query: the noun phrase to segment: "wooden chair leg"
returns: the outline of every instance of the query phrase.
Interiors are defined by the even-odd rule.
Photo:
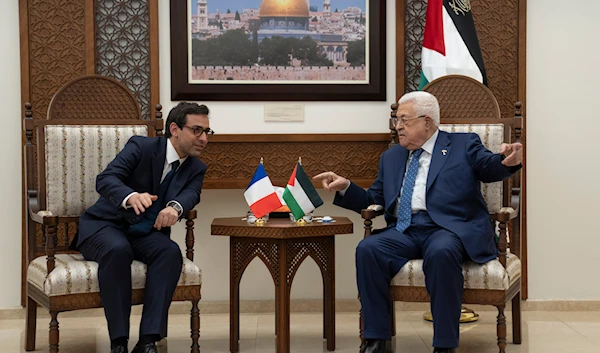
[[[200,353],[199,339],[200,337],[200,319],[199,310],[198,306],[199,300],[192,300],[191,319],[191,336],[192,340],[191,353]]]
[[[512,319],[513,341],[514,344],[522,344],[522,332],[521,309],[521,291],[512,299]]]
[[[59,347],[58,349],[59,343],[59,325],[57,319],[58,312],[56,312],[50,311],[51,319],[49,327],[49,353],[58,353]]]
[[[504,313],[505,306],[498,306],[497,327],[497,333],[498,341],[499,353],[505,353],[507,332],[506,325],[506,319]]]
[[[27,313],[26,322],[26,328],[25,351],[31,351],[35,350],[36,332],[37,303],[32,299],[28,296],[26,306]]]
[[[391,333],[392,337],[395,337],[396,335],[396,316],[395,305],[395,301],[391,301],[391,311],[390,315],[391,325]]]

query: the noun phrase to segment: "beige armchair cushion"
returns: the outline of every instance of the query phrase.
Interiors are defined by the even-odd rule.
[[[87,208],[97,201],[99,195],[95,189],[97,175],[104,170],[108,164],[124,146],[131,136],[138,135],[147,136],[147,126],[143,125],[54,125],[45,127],[46,199],[46,210],[57,216],[78,216]]]
[[[441,124],[439,128],[441,131],[450,132],[472,132],[478,134],[484,146],[494,153],[499,153],[500,146],[504,141],[504,124]],[[502,182],[497,182],[493,183],[482,183],[481,187],[481,191],[491,213],[496,213],[502,208],[502,194],[503,186]]]
[[[470,261],[463,264],[464,288],[469,289],[507,290],[511,285],[520,279],[521,275],[521,260],[516,256],[509,253],[507,256],[507,268],[505,269],[497,259],[490,261],[485,264],[478,264]],[[391,286],[408,286],[425,287],[425,278],[423,270],[423,260],[412,260],[403,266],[399,273],[392,279]]]
[[[84,293],[94,293],[99,292],[98,275],[98,263],[91,261],[85,261],[81,254],[57,254],[55,260],[55,269],[47,275],[46,256],[42,256],[37,258],[31,262],[28,268],[27,280],[50,297],[53,296]],[[194,263],[187,258],[183,258],[182,272],[177,286],[201,285],[202,281],[202,274],[200,268]],[[131,268],[133,289],[144,289],[146,278],[146,265],[139,261],[133,261]]]

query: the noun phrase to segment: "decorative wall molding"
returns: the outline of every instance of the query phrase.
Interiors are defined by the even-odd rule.
[[[96,0],[95,5],[96,43],[96,73],[114,78],[125,84],[127,88],[133,92],[142,110],[142,117],[148,121],[151,117],[152,109],[150,104],[150,41],[149,0],[118,1]]]
[[[360,186],[369,187],[377,175],[379,156],[389,147],[390,134],[309,134],[287,135],[214,135],[200,159],[209,166],[204,183],[205,188],[217,189],[246,188],[262,157],[264,161],[264,168],[275,186],[286,186],[298,157],[302,157],[303,167],[308,175],[312,176],[325,171],[334,171],[352,180]],[[319,188],[321,183],[315,183]]]

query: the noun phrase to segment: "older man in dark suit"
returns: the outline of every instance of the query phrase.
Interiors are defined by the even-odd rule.
[[[168,310],[181,273],[182,265],[182,256],[180,248],[170,237],[170,228],[200,201],[200,194],[207,166],[198,159],[213,132],[209,126],[208,107],[193,103],[181,103],[171,110],[167,119],[165,137],[152,138],[135,136],[130,139],[124,148],[97,178],[97,190],[101,196],[98,201],[81,215],[76,245],[86,259],[98,262],[99,266],[98,276],[101,296],[106,315],[111,343],[111,353],[127,353],[127,342],[129,336],[132,288],[130,266],[134,259],[144,262],[147,266],[143,311],[140,327],[140,338],[132,353],[156,353],[156,341],[161,339],[166,331]]]
[[[323,181],[324,188],[337,191],[334,204],[358,212],[373,204],[384,205],[387,226],[384,231],[360,241],[356,251],[357,280],[364,320],[364,343],[361,353],[391,353],[390,306],[390,281],[410,259],[423,259],[427,290],[431,298],[431,308],[434,319],[434,352],[454,353],[459,344],[459,326],[463,289],[462,263],[469,259],[482,264],[497,257],[493,225],[480,189],[480,182],[496,182],[508,178],[521,167],[522,144],[502,144],[500,154],[494,154],[485,148],[475,133],[447,133],[439,130],[440,117],[438,99],[426,92],[411,92],[400,98],[395,125],[400,143],[385,152],[380,159],[378,177],[369,189],[365,190],[332,172],[319,173],[315,178]]]

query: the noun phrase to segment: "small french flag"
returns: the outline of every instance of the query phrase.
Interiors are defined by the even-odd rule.
[[[250,208],[256,217],[259,218],[281,207],[282,205],[279,197],[278,197],[272,184],[264,169],[262,162],[261,161],[249,185],[244,193],[244,196]]]

